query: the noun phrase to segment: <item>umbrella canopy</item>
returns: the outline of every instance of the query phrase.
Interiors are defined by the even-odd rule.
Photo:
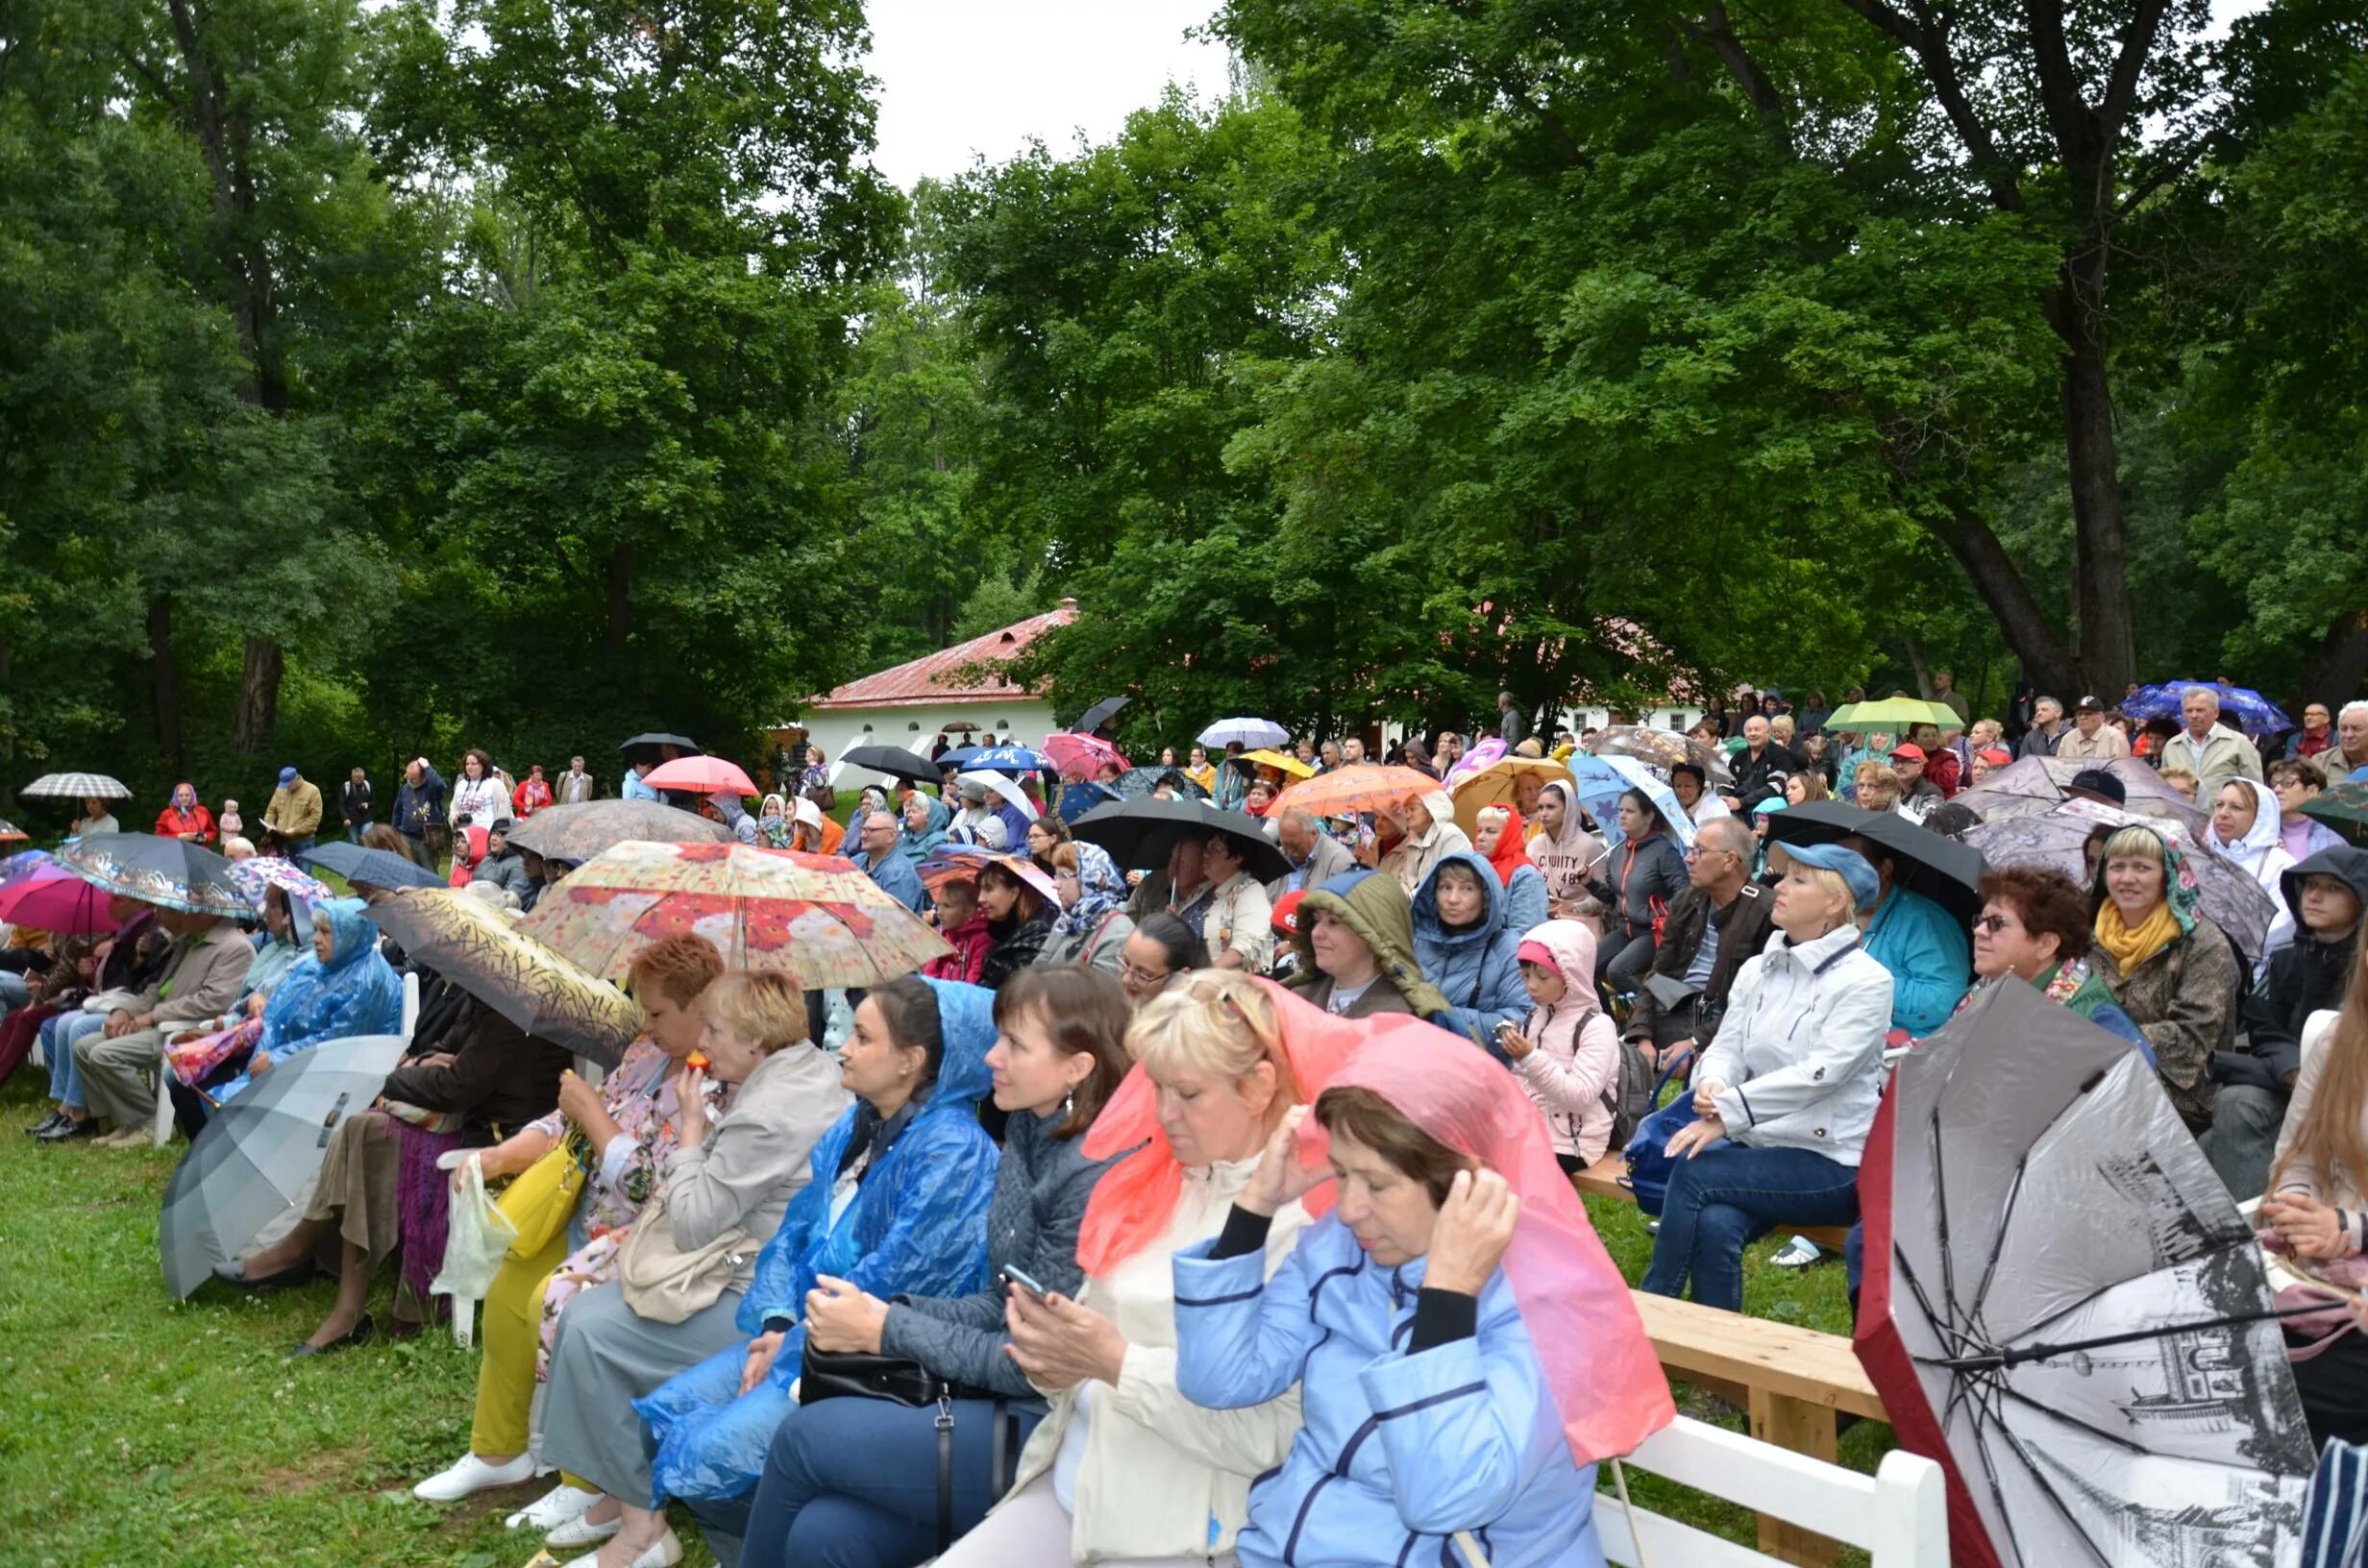
[[[868,770],[910,781],[935,783],[941,778],[942,769],[940,765],[904,748],[882,745],[871,745],[851,748],[842,754],[840,762],[849,767]]]
[[[42,775],[17,792],[25,796],[79,800],[87,798],[129,799],[134,794],[124,784],[109,775],[86,772],[62,772]]]
[[[1264,881],[1289,874],[1290,865],[1279,849],[1265,838],[1262,821],[1244,812],[1223,811],[1206,800],[1183,799],[1164,800],[1147,796],[1100,807],[1077,819],[1071,826],[1074,838],[1101,845],[1122,869],[1165,869],[1173,845],[1186,840],[1204,840],[1220,830],[1235,837],[1246,855],[1247,870]]]
[[[661,791],[679,791],[706,795],[726,793],[751,797],[760,793],[745,772],[728,759],[703,755],[681,757],[663,764],[644,776],[644,784]]]
[[[1440,781],[1413,768],[1356,763],[1307,778],[1285,789],[1275,801],[1270,816],[1303,808],[1320,819],[1393,809],[1410,799],[1442,789]]]
[[[1318,771],[1316,767],[1301,761],[1294,754],[1272,749],[1260,748],[1245,752],[1234,761],[1276,769],[1292,778],[1302,780],[1316,776]]]
[[[1549,780],[1570,781],[1573,777],[1570,766],[1549,759],[1506,755],[1474,773],[1459,778],[1451,793],[1457,822],[1468,836],[1476,832],[1478,812],[1489,806],[1514,804],[1522,774],[1534,776],[1541,785]],[[1676,809],[1672,794],[1670,809]]]
[[[1122,773],[1114,785],[1122,798],[1131,799],[1147,796],[1163,778],[1172,779],[1181,795],[1196,799],[1208,799],[1208,792],[1175,767],[1148,766],[1133,768]]]
[[[965,770],[959,776],[958,782],[975,781],[988,791],[1013,805],[1031,822],[1041,815],[1038,808],[1011,777],[996,772]]]
[[[2254,1235],[2138,1051],[2027,985],[1998,984],[1902,1063],[1861,1168],[1866,1268],[1856,1347],[1904,1446],[1940,1461],[1951,1484],[1951,1554],[1969,1568],[2068,1568],[2142,1563],[2269,1563],[2297,1529],[2313,1454],[2279,1332]]]
[[[966,771],[974,771],[1020,773],[1049,771],[1055,766],[1044,753],[1033,748],[1011,744],[1005,744],[990,747],[970,748],[960,765]]]
[[[1944,730],[1963,727],[1963,722],[1944,703],[1903,697],[1895,697],[1883,699],[1845,704],[1831,712],[1822,725],[1828,731],[1902,733],[1918,724],[1931,723]]]
[[[1584,749],[1594,756],[1623,755],[1633,757],[1665,773],[1679,764],[1690,762],[1703,770],[1708,783],[1714,786],[1733,781],[1725,749],[1699,737],[1640,725],[1614,725],[1598,731],[1587,739]]]
[[[2193,687],[2212,691],[2219,700],[2223,721],[2232,721],[2247,735],[2274,734],[2296,728],[2292,720],[2276,704],[2255,690],[2202,680],[2163,682],[2145,686],[2123,699],[2119,706],[2123,713],[2135,720],[2181,719],[2183,694]]]
[[[230,864],[230,875],[257,912],[262,910],[266,887],[277,886],[289,895],[310,903],[334,898],[333,890],[288,860],[278,856],[255,856]]]
[[[1128,766],[1127,760],[1115,745],[1097,736],[1066,732],[1048,736],[1042,750],[1065,779],[1092,779],[1105,767],[1115,767],[1123,772]]]
[[[680,843],[724,843],[732,835],[721,824],[663,803],[645,800],[606,799],[548,807],[514,827],[509,844],[549,859],[586,862],[617,844],[630,840]]]
[[[1076,732],[1091,733],[1099,730],[1131,701],[1131,698],[1123,695],[1102,699],[1080,716],[1073,728]]]
[[[2068,799],[2047,813],[1983,822],[1965,832],[1963,843],[1978,849],[1991,866],[2033,864],[2059,870],[2085,888],[2089,883],[2083,847],[2095,827],[2143,826],[2154,829],[2182,849],[2197,877],[2200,910],[2252,961],[2260,958],[2267,932],[2279,913],[2274,899],[2247,870],[2204,845],[2202,838],[2170,820],[2142,816],[2091,800]]]
[[[234,919],[249,918],[254,912],[244,893],[230,875],[230,864],[222,855],[189,842],[148,834],[89,834],[61,848],[57,862],[105,891],[178,911]]]
[[[1291,738],[1289,729],[1271,721],[1254,717],[1237,717],[1219,721],[1202,731],[1197,738],[1201,746],[1220,748],[1237,742],[1246,748],[1287,746]]]
[[[2134,814],[2177,821],[2193,835],[2201,836],[2209,817],[2166,782],[2145,762],[2127,757],[2099,763],[2035,755],[2013,762],[1954,797],[1986,821],[2045,813],[2066,797],[2071,779],[2083,771],[2101,768],[2122,783],[2127,796],[2125,809]]]
[[[1633,787],[1653,802],[1680,847],[1691,848],[1695,827],[1666,783],[1654,775],[1640,760],[1624,755],[1597,756],[1582,753],[1570,757],[1566,772],[1582,805],[1617,842],[1616,817],[1618,797]],[[1492,802],[1477,799],[1472,808],[1475,818],[1480,805]],[[1459,799],[1458,818],[1464,815]],[[1466,781],[1458,780],[1459,793]]]
[[[241,1256],[264,1228],[294,1206],[317,1173],[332,1133],[342,1118],[368,1109],[407,1045],[404,1036],[349,1037],[282,1059],[210,1116],[171,1177],[160,1214],[159,1244],[165,1282],[175,1298],[187,1298],[210,1277],[212,1268]]]
[[[29,836],[12,822],[0,818],[0,844],[21,843],[28,842]]]
[[[547,892],[517,928],[595,973],[621,981],[640,951],[666,936],[688,932],[711,943],[733,968],[779,969],[795,977],[802,989],[874,986],[913,971],[951,950],[944,939],[852,863],[843,858],[736,844],[696,845],[626,842],[583,864]]]
[[[42,862],[29,867],[0,884],[0,919],[21,926],[66,935],[92,935],[115,930],[118,923],[110,912],[110,895],[98,886],[44,856]]]
[[[1022,882],[1038,892],[1052,909],[1059,907],[1057,883],[1030,858],[987,849],[977,845],[948,843],[931,851],[917,868],[919,875],[933,896],[944,887],[955,881],[974,881],[988,865],[999,866]]]
[[[629,755],[644,751],[654,753],[665,747],[671,747],[687,754],[700,754],[702,748],[687,737],[662,732],[646,732],[629,738],[618,747],[619,753]]]
[[[2301,808],[2303,814],[2327,822],[2356,844],[2368,845],[2368,780],[2345,779],[2334,783]]]
[[[1816,801],[1789,808],[1767,819],[1769,843],[1824,843],[1857,835],[1887,850],[1896,859],[1895,882],[1936,902],[1968,927],[1981,911],[1979,881],[1986,868],[1984,854],[1968,841],[1950,840],[1892,812],[1877,813],[1838,801]]]
[[[334,840],[323,840],[298,857],[304,863],[322,868],[355,883],[392,889],[444,887],[444,879],[403,855]]]
[[[456,889],[426,889],[407,892],[370,906],[365,915],[417,961],[432,968],[529,1034],[612,1067],[643,1026],[642,1009],[617,989],[519,928],[484,903]]]

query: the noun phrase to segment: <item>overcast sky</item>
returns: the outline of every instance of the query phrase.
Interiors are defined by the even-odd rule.
[[[1070,151],[1079,129],[1094,142],[1111,139],[1131,110],[1153,104],[1169,80],[1195,86],[1206,101],[1226,88],[1226,56],[1221,44],[1184,37],[1217,13],[1220,0],[872,0],[866,8],[875,44],[867,68],[881,83],[876,167],[906,189],[921,176],[948,177],[963,171],[979,153],[995,163],[1010,159],[1033,137],[1062,155]]]

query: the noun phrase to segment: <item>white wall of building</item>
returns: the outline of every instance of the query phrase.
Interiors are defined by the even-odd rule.
[[[818,710],[803,720],[810,743],[823,747],[839,788],[857,788],[886,779],[867,769],[841,769],[841,760],[850,748],[869,745],[895,746],[927,757],[938,733],[953,723],[966,722],[1005,741],[1015,737],[1032,747],[1057,728],[1049,701],[1028,698],[992,702],[947,703],[857,710]]]

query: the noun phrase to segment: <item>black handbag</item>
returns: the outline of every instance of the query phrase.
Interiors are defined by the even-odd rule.
[[[953,1403],[958,1400],[991,1401],[993,1409],[989,1483],[990,1505],[1001,1499],[1014,1481],[1019,1455],[1019,1418],[1006,1395],[939,1378],[914,1360],[870,1353],[819,1351],[808,1341],[803,1346],[798,1394],[800,1406],[811,1406],[833,1398],[855,1397],[883,1400],[915,1409],[935,1406],[937,1466],[937,1552],[941,1556],[953,1544]]]

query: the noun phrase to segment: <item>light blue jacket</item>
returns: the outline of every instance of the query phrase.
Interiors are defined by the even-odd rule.
[[[1507,925],[1507,896],[1492,866],[1476,852],[1462,849],[1443,857],[1417,890],[1411,904],[1416,955],[1424,976],[1444,994],[1451,1007],[1429,1021],[1496,1052],[1496,1033],[1499,1023],[1522,1024],[1533,1005],[1521,979],[1517,955],[1519,933],[1530,927]],[[1450,932],[1440,917],[1435,887],[1440,871],[1450,866],[1461,866],[1478,874],[1486,910],[1477,925]]]
[[[900,1294],[950,1295],[975,1290],[986,1285],[986,1218],[999,1151],[976,1120],[975,1106],[992,1086],[984,1058],[997,1038],[991,992],[958,982],[928,980],[937,994],[945,1048],[937,1085],[863,1179],[853,1199],[834,1223],[829,1207],[841,1162],[857,1128],[877,1121],[861,1103],[850,1108],[818,1144],[811,1159],[812,1179],[792,1202],[779,1229],[760,1253],[752,1282],[741,1300],[736,1326],[752,1338],[768,1318],[801,1318],[805,1295],[822,1273],[844,1279],[882,1300]],[[792,1324],[765,1382],[745,1395],[738,1394],[749,1340],[741,1339],[633,1403],[656,1440],[652,1507],[662,1507],[667,1496],[728,1500],[754,1486],[776,1430],[794,1409],[789,1393],[802,1357],[802,1328]]]
[[[1488,1561],[1508,1568],[1601,1568],[1605,1560],[1592,1523],[1595,1466],[1576,1464],[1526,1328],[1501,1269],[1480,1294],[1477,1335],[1407,1354],[1425,1260],[1388,1269],[1373,1263],[1335,1214],[1306,1227],[1292,1257],[1266,1282],[1264,1250],[1213,1262],[1214,1239],[1174,1254],[1179,1389],[1213,1409],[1253,1407],[1300,1384],[1303,1421],[1283,1465],[1253,1483],[1237,1551],[1244,1568],[1462,1563],[1451,1536],[1468,1530]]]
[[[1892,1026],[1919,1038],[1933,1033],[1946,1022],[1971,983],[1970,938],[1967,929],[1932,899],[1896,885],[1881,905],[1863,939],[1864,950],[1892,975],[1894,984]]]
[[[316,902],[312,911],[330,920],[333,957],[325,967],[307,942],[303,955],[270,992],[256,1050],[274,1064],[330,1041],[366,1035],[393,1034],[400,1028],[403,994],[402,980],[379,951],[380,930],[364,918],[365,903],[357,897]],[[251,1084],[251,1073],[244,1071],[209,1091],[217,1105],[227,1103]]]
[[[1506,889],[1503,926],[1506,931],[1518,935],[1544,923],[1551,918],[1549,893],[1543,874],[1534,864],[1526,863],[1517,867],[1511,882]]]

